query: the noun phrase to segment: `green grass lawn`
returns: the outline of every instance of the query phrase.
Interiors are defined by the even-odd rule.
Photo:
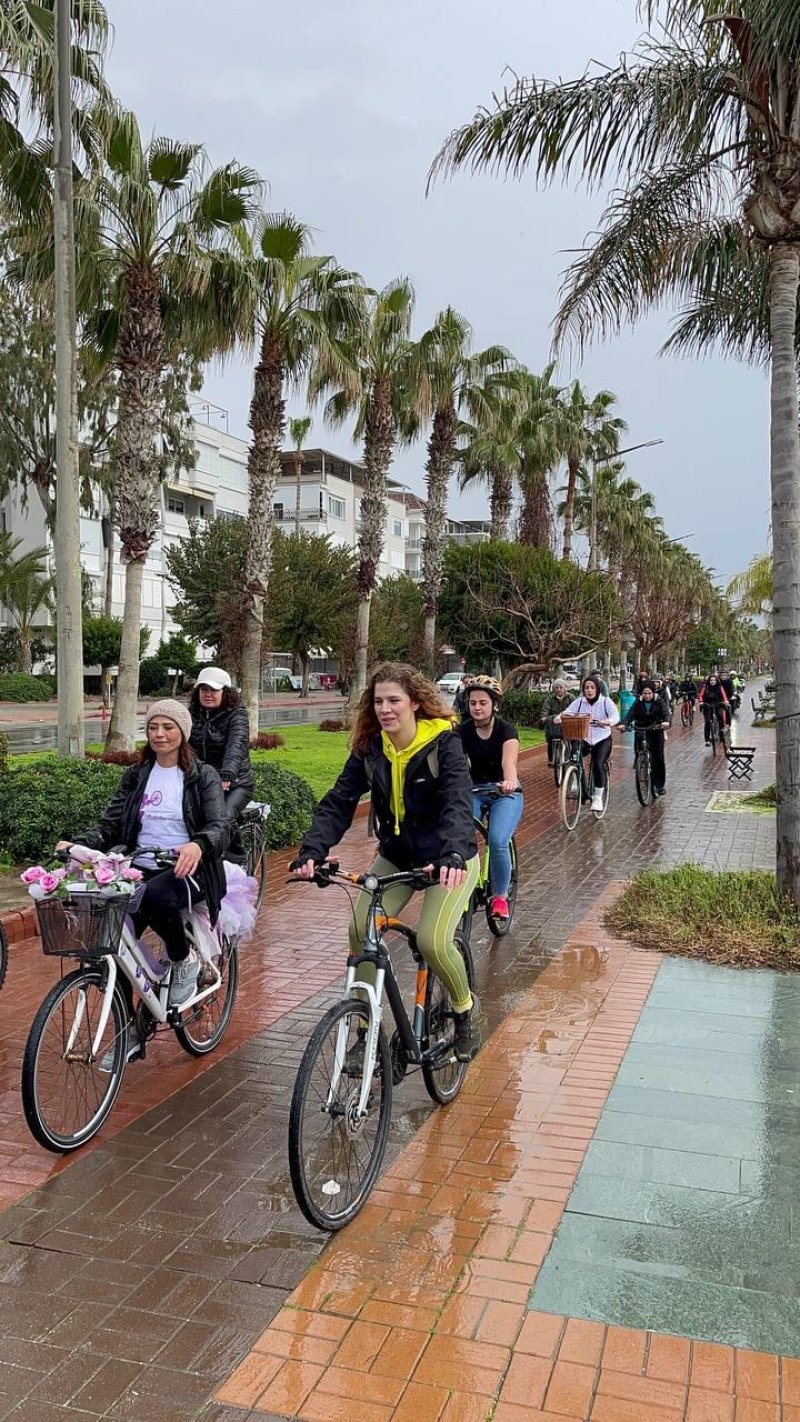
[[[334,782],[346,759],[348,735],[347,731],[335,732],[323,732],[312,726],[275,728],[285,741],[285,746],[272,751],[255,751],[250,753],[255,764],[272,762],[293,771],[308,781],[318,798],[322,796]],[[522,748],[540,743],[544,739],[543,732],[520,727],[520,742]]]

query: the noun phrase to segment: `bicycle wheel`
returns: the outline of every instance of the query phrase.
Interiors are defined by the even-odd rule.
[[[689,726],[692,727],[694,722],[695,716],[695,709],[694,702],[690,702],[689,711]]]
[[[240,826],[240,834],[245,856],[245,867],[247,874],[255,878],[258,886],[256,902],[256,913],[260,910],[266,888],[267,872],[267,862],[264,823],[260,818],[247,821]]]
[[[306,1047],[295,1082],[290,1109],[288,1147],[291,1183],[302,1214],[318,1228],[335,1232],[356,1216],[368,1198],[378,1175],[386,1146],[391,1118],[392,1070],[390,1051],[382,1026],[379,1032],[377,1055],[364,1119],[356,1114],[362,1087],[362,1071],[347,1070],[347,1057],[357,1059],[360,1045],[363,1059],[363,1034],[370,1021],[366,1004],[354,998],[340,1001],[322,1018]],[[337,1059],[346,1066],[337,1070]]]
[[[455,1060],[452,1049],[455,1032],[454,1016],[449,994],[439,978],[430,970],[428,970],[424,1014],[423,1050],[434,1050],[442,1065],[422,1065],[423,1080],[430,1098],[441,1105],[452,1101],[461,1089],[469,1064]],[[469,946],[459,942],[456,936],[456,942],[462,953],[470,989],[474,983],[474,966]]]
[[[578,766],[571,762],[566,766],[560,792],[560,807],[562,819],[565,827],[568,831],[573,831],[579,820],[582,800],[581,777]]]
[[[1,989],[5,979],[8,965],[9,949],[7,936],[0,922],[0,987]]]
[[[198,1057],[209,1053],[219,1044],[231,1020],[238,983],[238,942],[223,936],[219,965],[221,984],[217,991],[185,1014],[180,1025],[175,1028],[175,1034],[181,1046],[188,1054]]]
[[[650,774],[650,764],[649,755],[643,750],[637,753],[634,766],[636,790],[637,796],[641,805],[645,806],[650,802],[652,795],[652,790]]]
[[[687,702],[684,701],[681,707],[681,722],[684,729],[690,725],[690,710]]]
[[[128,1009],[118,985],[114,987],[108,1019],[96,1056],[91,1053],[104,1001],[102,969],[80,967],[55,984],[43,1001],[33,1021],[23,1057],[21,1090],[24,1112],[29,1129],[40,1144],[53,1152],[68,1152],[79,1148],[98,1132],[112,1108],[121,1087],[126,1064]],[[112,1053],[109,1071],[101,1071],[101,1062],[108,1052]]]
[[[558,739],[553,742],[553,762],[552,766],[555,784],[559,789],[563,781],[565,764],[567,757],[566,746],[563,739]]]
[[[513,835],[509,845],[511,861],[511,875],[507,899],[509,912],[507,918],[501,919],[492,916],[490,912],[491,902],[488,896],[486,902],[486,913],[488,926],[493,936],[500,938],[506,936],[510,929],[513,918],[518,889],[518,861],[516,843]]]
[[[719,729],[716,717],[712,717],[710,732],[710,740],[712,752],[712,757],[716,758],[717,750],[717,746],[719,738]]]

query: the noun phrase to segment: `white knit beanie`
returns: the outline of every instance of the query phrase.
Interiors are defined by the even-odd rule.
[[[148,731],[151,720],[158,716],[167,718],[175,722],[180,729],[186,741],[190,739],[192,728],[192,720],[189,708],[173,698],[165,698],[150,704],[146,716],[145,727]]]

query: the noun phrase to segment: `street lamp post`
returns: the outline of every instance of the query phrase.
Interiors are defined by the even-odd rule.
[[[75,344],[75,276],[72,171],[71,44],[70,0],[55,0],[54,27],[54,202],[56,422],[56,518],[54,546],[57,617],[58,749],[62,756],[83,756],[84,748],[82,620]]]

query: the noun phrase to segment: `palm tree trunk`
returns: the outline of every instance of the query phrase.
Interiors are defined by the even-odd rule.
[[[511,476],[504,470],[496,469],[491,474],[490,510],[491,522],[491,538],[503,541],[507,540],[512,507],[513,487]]]
[[[135,746],[138,697],[138,673],[139,659],[142,585],[145,558],[130,560],[126,565],[123,619],[117,689],[106,744],[106,750],[133,750]],[[123,668],[135,665],[137,673],[135,681],[128,676],[123,677]]]
[[[546,476],[539,472],[533,472],[525,477],[522,483],[522,505],[519,524],[519,542],[523,545],[536,548],[550,548],[551,523],[550,512],[550,501]]]
[[[294,461],[296,484],[295,513],[295,532],[299,537],[301,520],[301,499],[303,456],[299,450],[295,452]]]
[[[436,671],[436,616],[443,575],[447,491],[452,470],[456,419],[455,407],[451,397],[435,411],[429,443],[426,473],[427,502],[425,521],[425,532],[422,544],[422,588],[424,627],[423,650],[423,667],[432,678]]]
[[[31,675],[33,670],[32,651],[32,635],[31,630],[28,626],[20,625],[19,630],[19,664],[20,672],[24,674]]]
[[[771,393],[771,473],[774,574],[774,669],[776,688],[776,769],[777,791],[776,837],[778,889],[795,903],[800,903],[800,723],[797,716],[797,698],[800,687],[800,450],[798,411],[796,329],[798,294],[800,286],[800,253],[796,246],[779,244],[770,250]]]
[[[562,559],[567,562],[571,556],[572,539],[574,515],[574,504],[579,466],[578,461],[571,457],[568,461],[568,476],[564,509],[563,546]]]
[[[302,680],[300,696],[303,699],[308,698],[310,693],[310,657],[308,651],[300,651],[299,656],[301,667],[301,676]]]
[[[246,564],[245,590],[246,610],[241,666],[242,670],[242,697],[249,719],[251,738],[258,735],[261,672],[264,626],[264,601],[267,591],[272,555],[273,495],[280,470],[280,451],[285,425],[285,404],[283,396],[283,358],[279,339],[271,331],[265,331],[258,363],[254,373],[254,385],[249,420],[252,437],[248,458],[249,503],[248,508],[249,537]]]
[[[361,528],[359,536],[359,565],[356,573],[358,600],[355,657],[355,677],[351,695],[351,705],[355,704],[366,687],[368,670],[369,630],[372,594],[377,580],[377,570],[382,552],[387,513],[386,502],[387,474],[391,460],[395,431],[391,400],[391,385],[386,377],[375,381],[371,392],[365,425],[364,458],[365,481],[361,501]]]
[[[136,268],[127,275],[125,308],[118,344],[119,388],[115,468],[116,515],[126,566],[124,613],[117,691],[106,743],[107,750],[130,750],[135,745],[140,655],[141,595],[144,564],[159,527],[159,468],[157,444],[163,362],[163,337],[160,305],[161,295],[158,277],[150,268]]]

